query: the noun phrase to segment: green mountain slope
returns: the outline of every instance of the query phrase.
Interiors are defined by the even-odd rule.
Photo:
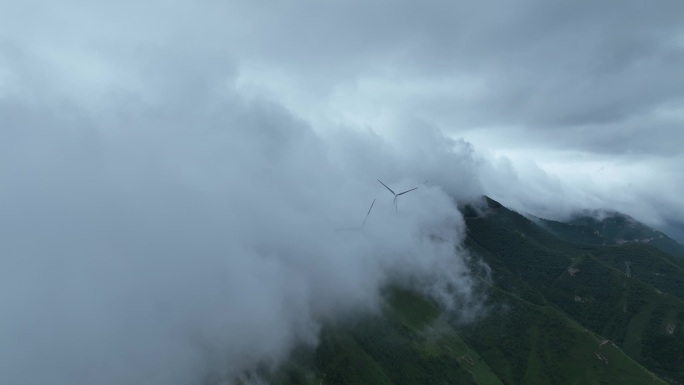
[[[572,242],[602,245],[642,244],[651,246],[677,258],[678,262],[684,264],[684,247],[668,236],[639,222],[628,216],[617,212],[587,212],[573,218],[567,222],[554,221],[538,218],[539,224],[561,238]]]
[[[681,321],[684,314],[683,290],[684,274],[678,266],[671,263],[672,258],[649,246],[628,244],[618,247],[595,246],[568,242],[543,229],[534,222],[490,200],[486,214],[467,216],[468,241],[488,263],[497,269],[502,282],[513,292],[527,286],[544,294],[543,298],[588,329],[614,342],[635,360],[674,383],[684,383],[684,325]],[[629,277],[619,267],[623,260],[633,260]],[[669,279],[658,280],[658,271],[667,271]],[[635,270],[633,266],[638,263],[639,268]]]
[[[545,384],[665,384],[660,379],[627,356],[621,349],[570,320],[554,307],[531,304],[496,288],[491,301],[500,305],[480,321],[464,326],[455,325],[440,317],[438,309],[431,302],[412,293],[397,289],[392,292],[383,316],[364,319],[353,324],[330,326],[324,330],[320,344],[315,352],[315,359],[305,364],[290,361],[288,368],[276,376],[276,382],[283,384]]]
[[[684,384],[684,268],[680,257],[666,252],[667,248],[649,242],[621,242],[647,227],[626,220],[607,222],[605,231],[596,233],[596,223],[560,223],[535,218],[531,220],[487,198],[486,209],[462,208],[468,229],[465,246],[491,268],[491,278],[481,280],[488,296],[486,313],[474,322],[464,325],[441,313],[435,304],[419,295],[396,287],[388,289],[382,314],[346,322],[326,324],[322,332],[320,344],[313,350],[301,348],[281,369],[265,375],[269,382],[280,384],[658,384]]]

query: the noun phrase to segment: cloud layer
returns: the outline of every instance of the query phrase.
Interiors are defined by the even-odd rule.
[[[583,208],[620,209],[652,225],[681,227],[684,209],[677,193],[683,190],[681,68],[684,61],[680,2],[668,1],[656,7],[630,2],[553,4],[530,0],[504,5],[492,2],[301,1],[287,3],[242,1],[82,3],[33,1],[0,5],[0,252],[4,267],[0,271],[0,382],[73,384],[194,383],[210,372],[236,373],[258,362],[277,362],[295,343],[314,343],[322,319],[377,309],[379,288],[394,280],[409,282],[464,315],[477,296],[458,245],[465,229],[455,205],[486,193],[519,210],[556,218]],[[392,197],[375,178],[397,189],[420,188],[399,198],[399,213],[394,213]],[[364,230],[336,232],[334,228],[358,226],[374,198],[378,198]]]
[[[399,198],[399,212],[394,212],[391,194],[374,179],[378,176],[398,190],[420,185],[424,178],[447,181],[468,180],[468,145],[458,145],[435,130],[426,130],[427,135],[397,135],[391,142],[368,130],[341,129],[319,136],[309,125],[272,101],[244,98],[227,86],[232,80],[230,69],[212,71],[200,65],[211,60],[198,56],[180,68],[165,69],[165,55],[129,68],[134,73],[150,61],[156,70],[154,81],[142,83],[143,92],[121,89],[94,104],[77,98],[24,98],[14,94],[2,99],[2,144],[0,177],[5,187],[0,196],[3,267],[0,301],[5,309],[0,334],[1,382],[28,383],[192,383],[211,371],[233,375],[259,362],[275,363],[296,343],[314,343],[322,319],[377,309],[380,288],[393,281],[408,282],[465,315],[462,304],[476,299],[463,254],[456,249],[465,229],[453,199],[473,197],[479,190],[472,188],[450,194],[432,184]],[[378,201],[362,232],[336,232],[337,227],[359,226],[371,201]],[[19,83],[21,91],[32,92],[32,85]]]

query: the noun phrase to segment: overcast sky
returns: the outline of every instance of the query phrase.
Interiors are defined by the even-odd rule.
[[[191,1],[30,1],[0,3],[0,247],[4,268],[0,270],[0,382],[74,384],[191,383],[216,370],[231,376],[259,362],[278,362],[295,343],[314,343],[322,318],[378,309],[379,288],[391,281],[409,282],[465,318],[477,313],[479,294],[459,245],[464,224],[454,205],[487,194],[517,210],[559,219],[581,209],[618,209],[684,240],[684,74],[684,4],[680,1],[513,1]],[[422,186],[401,198],[395,214],[391,195],[375,178],[399,190]],[[365,230],[336,232],[334,228],[359,226],[372,200],[377,199]]]

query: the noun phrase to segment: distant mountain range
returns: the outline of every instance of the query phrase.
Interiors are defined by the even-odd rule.
[[[585,212],[564,223],[519,214],[486,197],[482,207],[466,206],[461,208],[467,223],[466,248],[492,269],[481,274],[481,286],[487,294],[487,312],[473,322],[465,324],[442,314],[436,304],[414,292],[398,287],[388,288],[383,314],[350,321],[331,323],[323,328],[320,344],[315,350],[303,348],[294,352],[288,362],[275,372],[263,371],[262,376],[274,384],[642,384],[684,384],[684,247],[667,236],[623,214],[612,212]]]
[[[535,218],[541,226],[563,239],[570,242],[598,245],[619,245],[633,243],[639,243],[652,246],[657,249],[676,256],[684,258],[684,247],[668,236],[637,221],[631,217],[621,213],[612,211],[594,211],[584,211],[566,222],[561,222]]]

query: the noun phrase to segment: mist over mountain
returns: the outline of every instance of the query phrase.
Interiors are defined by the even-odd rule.
[[[417,191],[401,196],[396,214],[389,192],[374,178],[380,176],[398,191],[419,185],[422,169],[439,164],[452,165],[442,178],[468,180],[467,169],[461,160],[471,155],[447,139],[425,137],[433,159],[422,159],[419,151],[400,152],[420,139],[391,144],[369,132],[339,131],[333,141],[316,134],[304,123],[271,102],[245,100],[236,95],[221,97],[195,91],[194,96],[209,104],[176,104],[173,100],[130,107],[111,102],[94,115],[68,104],[56,112],[48,105],[16,102],[5,116],[12,124],[2,125],[2,178],[6,187],[0,195],[3,241],[2,299],[6,313],[2,330],[2,375],[7,382],[97,383],[188,383],[207,370],[237,373],[259,363],[276,363],[297,343],[315,344],[321,320],[377,309],[379,289],[394,280],[425,293],[465,317],[479,306],[465,261],[468,255],[458,250],[465,229],[453,199],[459,194],[466,199],[468,191],[448,195],[440,186],[422,184]],[[360,224],[372,199],[378,200],[362,233],[339,233],[335,228]],[[35,370],[36,360],[49,370]],[[433,144],[435,139],[443,141],[441,150]],[[353,141],[367,143],[365,151]],[[441,176],[429,174],[437,182]]]
[[[278,367],[296,346],[316,347],[327,321],[383,312],[385,288],[397,286],[423,295],[454,318],[471,323],[484,313],[488,295],[474,266],[486,266],[464,246],[467,230],[460,208],[487,195],[516,210],[549,219],[566,220],[582,209],[618,210],[681,241],[682,191],[681,116],[681,26],[675,16],[682,8],[676,1],[648,11],[635,30],[631,19],[645,14],[641,5],[618,3],[619,15],[586,4],[556,8],[532,0],[508,9],[466,2],[412,4],[291,1],[290,5],[245,2],[59,3],[36,1],[0,4],[0,261],[0,341],[0,382],[72,384],[183,384],[200,382],[209,375],[233,377],[257,366]],[[420,188],[398,198],[398,210],[378,178],[396,191]],[[373,199],[377,199],[362,231],[340,232],[334,229],[360,226]],[[560,15],[570,24],[548,25]],[[549,56],[567,66],[545,65]],[[649,82],[644,74],[659,75]]]
[[[664,232],[671,236],[681,244],[684,244],[684,223],[677,222],[669,222],[665,224],[662,228]]]
[[[485,311],[472,322],[460,322],[441,310],[437,303],[417,293],[389,285],[380,314],[362,315],[354,319],[325,325],[316,349],[299,349],[274,373],[261,372],[261,379],[274,384],[377,384],[454,383],[464,384],[611,383],[630,384],[659,383],[681,384],[684,380],[684,253],[684,249],[666,236],[623,214],[608,211],[600,218],[582,215],[567,223],[519,214],[486,196],[474,203],[460,206],[468,229],[463,245],[478,261],[471,270],[488,294],[483,300]]]

